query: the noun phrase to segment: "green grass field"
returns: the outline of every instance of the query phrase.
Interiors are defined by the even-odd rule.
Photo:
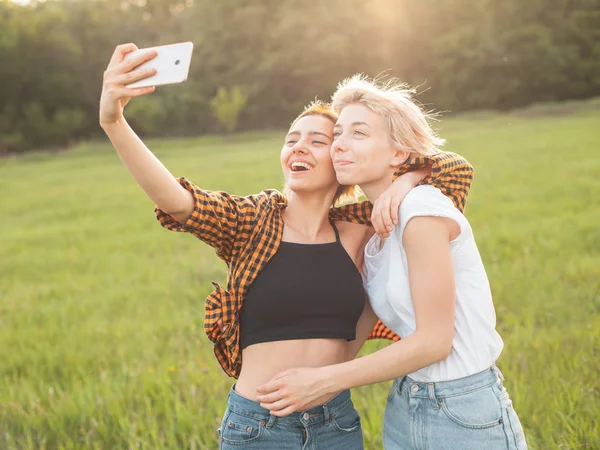
[[[69,152],[56,155],[38,154],[0,162],[0,449],[216,449],[218,427],[232,380],[222,374],[202,329],[203,302],[212,280],[225,281],[225,269],[209,247],[189,236],[162,230],[154,218],[153,206],[129,176],[111,147],[105,142],[81,145]],[[600,110],[598,102],[578,111],[557,109],[552,115],[532,109],[527,113],[470,115],[442,120],[442,133],[449,141],[448,149],[465,155],[477,170],[466,213],[473,226],[492,285],[498,317],[498,328],[507,345],[499,362],[532,449],[600,449]],[[175,175],[185,175],[203,187],[245,194],[282,185],[278,156],[284,133],[239,135],[225,142],[216,137],[148,142],[150,146]],[[354,390],[354,399],[363,419],[366,449],[381,449],[380,431],[388,384]],[[369,343],[369,351],[382,343]]]

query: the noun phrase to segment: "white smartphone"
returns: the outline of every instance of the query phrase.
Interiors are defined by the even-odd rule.
[[[154,75],[145,79],[126,85],[127,88],[135,88],[164,85],[179,83],[186,81],[188,75],[193,49],[193,42],[184,42],[173,44],[146,48],[137,50],[126,55],[125,60],[139,53],[154,50],[157,52],[156,57],[138,66],[138,68],[153,68],[157,71]]]

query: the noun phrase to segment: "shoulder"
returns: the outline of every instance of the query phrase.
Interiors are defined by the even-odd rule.
[[[273,205],[287,205],[287,199],[282,193],[275,189],[268,189],[262,191],[254,196],[258,198]]]
[[[466,170],[472,173],[473,168],[467,159],[460,155],[452,152],[441,151],[432,155],[428,155],[427,157],[431,162],[433,171],[443,173],[445,172],[459,170]]]
[[[410,220],[416,217],[432,217],[450,219],[446,224],[450,232],[454,239],[470,230],[468,222],[462,213],[456,208],[451,200],[443,194],[438,188],[428,185],[422,185],[411,190],[400,206],[399,210],[400,226],[398,229],[401,237]]]
[[[406,214],[418,211],[426,212],[429,210],[443,210],[449,212],[455,211],[460,214],[450,199],[443,194],[440,189],[430,185],[423,185],[413,188],[406,196],[400,206],[400,214]]]
[[[259,208],[273,206],[288,204],[285,198],[279,191],[272,189],[274,190],[264,190],[258,193],[245,196],[232,195],[225,192],[218,192],[217,194],[227,197],[239,205],[252,206]]]

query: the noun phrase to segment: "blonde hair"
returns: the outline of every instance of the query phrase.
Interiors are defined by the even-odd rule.
[[[407,85],[392,79],[384,83],[378,80],[369,78],[361,74],[357,74],[340,82],[332,98],[332,107],[338,115],[344,107],[354,103],[362,104],[378,115],[384,118],[387,124],[389,137],[393,145],[399,150],[418,153],[424,155],[431,155],[440,151],[440,147],[444,145],[445,140],[437,136],[430,123],[434,118],[434,114],[430,111],[426,111],[414,101],[415,90]]]
[[[316,99],[304,108],[303,112],[295,118],[290,126],[291,129],[301,118],[309,116],[321,116],[327,118],[334,124],[337,122],[338,117],[338,113],[332,109],[330,104],[317,99]],[[355,185],[348,186],[340,185],[337,190],[333,199],[332,206],[335,206],[338,202],[342,202],[346,203],[351,202],[357,202],[359,195],[359,188]],[[287,185],[284,186],[283,192],[284,196],[288,197],[291,191]]]

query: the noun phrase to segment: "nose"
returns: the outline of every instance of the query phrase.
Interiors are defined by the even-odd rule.
[[[292,149],[293,153],[295,154],[299,153],[301,154],[305,154],[307,153],[307,149],[305,148],[303,140],[299,139],[295,144]]]
[[[346,151],[345,141],[342,135],[340,135],[334,140],[332,145],[331,148],[331,152],[334,153],[341,153]]]

